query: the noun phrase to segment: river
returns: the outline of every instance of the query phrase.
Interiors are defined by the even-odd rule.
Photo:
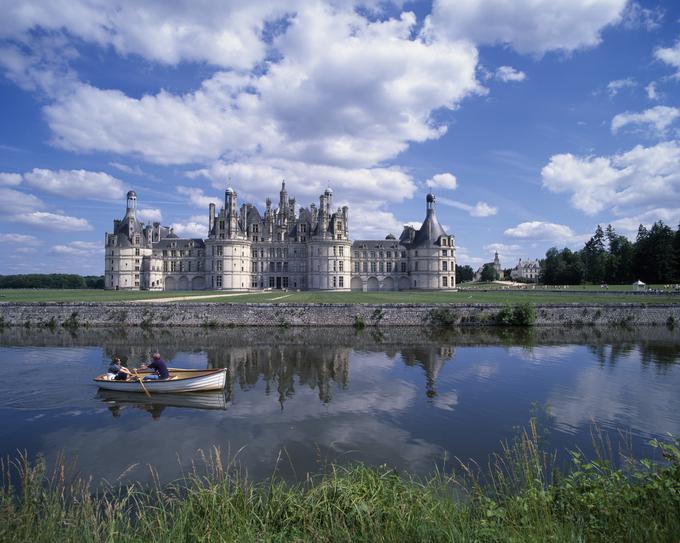
[[[578,447],[591,452],[593,428],[638,456],[652,452],[646,444],[651,438],[680,433],[680,331],[662,327],[628,329],[614,328],[457,329],[439,333],[421,329],[277,328],[67,329],[5,328],[0,331],[0,418],[0,455],[14,457],[20,450],[52,460],[61,454],[73,462],[80,474],[111,482],[148,481],[152,464],[163,482],[175,479],[205,452],[219,446],[223,459],[232,459],[254,479],[266,478],[276,472],[286,479],[301,479],[334,463],[362,462],[388,465],[420,475],[455,465],[455,458],[472,459],[483,464],[491,453],[500,451],[502,440],[511,440],[535,415],[547,447],[560,451]],[[132,368],[158,350],[170,366],[191,368],[224,367],[229,371],[226,391],[193,398],[100,394],[91,378],[105,371],[112,356],[119,356]]]

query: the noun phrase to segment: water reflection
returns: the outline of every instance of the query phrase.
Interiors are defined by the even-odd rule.
[[[639,440],[666,432],[680,434],[680,370],[680,332],[661,327],[634,330],[585,328],[467,329],[438,332],[411,328],[356,331],[352,329],[81,329],[73,331],[16,328],[0,330],[0,370],[13,379],[0,384],[0,409],[5,423],[0,429],[0,454],[10,454],[19,449],[54,454],[59,450],[76,453],[84,471],[113,480],[132,463],[155,463],[162,478],[173,479],[198,450],[215,446],[247,451],[242,458],[252,477],[269,476],[282,448],[291,460],[284,468],[292,478],[317,469],[324,461],[359,461],[391,464],[398,468],[426,474],[447,455],[482,460],[520,425],[526,424],[533,401],[550,406],[555,446],[587,446],[589,424],[594,421],[606,429],[630,429]],[[119,356],[133,367],[157,351],[173,366],[197,368],[227,368],[228,382],[224,393],[143,396],[144,394],[97,391],[90,378],[104,370],[112,356]]]

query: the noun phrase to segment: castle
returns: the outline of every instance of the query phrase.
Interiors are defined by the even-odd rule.
[[[156,222],[146,225],[136,218],[137,198],[135,191],[128,192],[126,214],[122,220],[114,220],[113,232],[105,236],[105,288],[110,289],[137,290],[212,290],[243,291],[269,289],[344,291],[389,291],[415,289],[438,290],[456,288],[454,237],[446,233],[436,217],[434,194],[426,196],[426,217],[419,230],[406,225],[398,240],[392,234],[381,240],[349,240],[349,210],[347,206],[333,210],[332,191],[329,187],[319,198],[319,204],[296,210],[295,199],[289,197],[283,181],[277,207],[273,208],[271,199],[267,198],[263,215],[252,204],[237,205],[237,193],[231,188],[226,189],[223,207],[217,212],[214,204],[209,204],[208,239],[181,239],[171,229]]]

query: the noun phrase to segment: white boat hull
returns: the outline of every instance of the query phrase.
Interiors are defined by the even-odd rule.
[[[223,390],[226,385],[226,369],[216,370],[204,375],[191,376],[185,377],[191,371],[182,371],[175,374],[179,378],[167,380],[154,380],[144,381],[144,387],[150,394],[167,393],[177,393],[194,392],[214,390]],[[105,379],[105,376],[99,376],[94,380],[101,390],[109,390],[131,392],[140,392],[144,393],[142,386],[138,381],[118,381]],[[171,376],[174,372],[171,369]]]

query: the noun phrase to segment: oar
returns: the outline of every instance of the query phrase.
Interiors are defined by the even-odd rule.
[[[138,381],[140,384],[143,390],[148,397],[151,398],[151,395],[145,386],[142,378],[138,373],[136,368],[135,367],[134,372],[138,379]]]

